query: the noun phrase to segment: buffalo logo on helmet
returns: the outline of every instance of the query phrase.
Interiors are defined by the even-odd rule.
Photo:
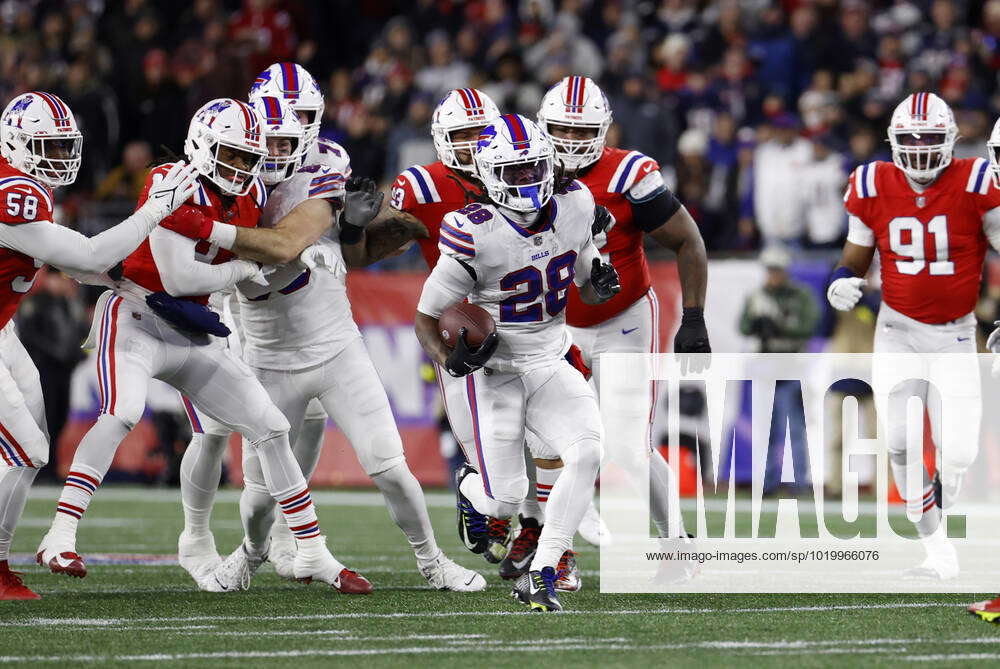
[[[496,136],[496,129],[492,124],[483,129],[479,136],[476,147],[477,151],[487,148]]]

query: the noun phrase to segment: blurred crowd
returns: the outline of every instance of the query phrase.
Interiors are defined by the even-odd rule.
[[[961,132],[955,156],[985,155],[985,140],[1000,109],[1000,0],[284,0],[0,0],[0,100],[34,88],[56,92],[73,108],[84,134],[84,162],[77,183],[57,194],[60,221],[92,235],[133,208],[151,159],[180,154],[190,114],[209,98],[245,95],[256,73],[276,61],[298,61],[317,77],[327,98],[322,133],[347,147],[355,172],[389,183],[406,165],[435,161],[428,124],[436,102],[452,87],[475,86],[487,92],[503,111],[534,115],[547,88],[568,74],[583,74],[597,81],[610,99],[615,121],[608,135],[609,144],[645,152],[658,160],[668,181],[698,223],[711,254],[756,253],[775,244],[833,259],[847,232],[842,196],[848,174],[859,163],[889,158],[886,129],[893,107],[911,91],[934,90],[953,106]],[[60,307],[50,318],[87,322],[75,286],[53,278],[41,282],[30,301],[45,300]],[[39,354],[55,378],[77,362],[61,338]],[[417,256],[392,259],[393,266],[422,266]],[[39,321],[32,326],[57,328],[56,324]]]
[[[328,99],[322,133],[346,145],[356,172],[390,181],[406,165],[434,160],[428,129],[433,106],[449,88],[472,85],[487,91],[503,110],[535,115],[543,91],[568,73],[593,77],[610,97],[616,121],[608,141],[653,155],[701,227],[710,251],[754,250],[774,240],[820,248],[838,245],[845,231],[840,198],[847,173],[860,162],[887,158],[885,131],[893,106],[910,91],[935,90],[954,107],[962,134],[957,156],[982,153],[985,137],[1000,108],[996,79],[1000,62],[1000,0],[715,0],[406,0],[190,0],[3,0],[0,4],[0,92],[4,98],[38,87],[60,93],[75,111],[85,132],[84,170],[64,205],[68,222],[91,202],[132,202],[150,157],[180,150],[190,113],[213,96],[243,96],[256,73],[274,61],[295,60],[318,77]]]

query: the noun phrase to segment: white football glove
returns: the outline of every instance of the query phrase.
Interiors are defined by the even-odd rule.
[[[334,246],[320,243],[316,243],[303,250],[299,257],[300,262],[305,266],[311,270],[316,270],[322,268],[339,277],[347,272],[340,255]]]
[[[140,210],[158,222],[172,213],[191,197],[198,188],[198,172],[194,167],[182,161],[173,164],[165,174],[155,177],[149,189],[147,199]]]
[[[273,266],[265,265],[261,265],[253,261],[238,259],[231,262],[241,263],[245,268],[247,273],[246,280],[263,287],[268,287],[269,283],[266,276],[274,270]]]
[[[840,311],[849,311],[854,308],[862,296],[862,288],[868,284],[865,279],[858,277],[851,277],[849,278],[839,278],[832,282],[828,288],[827,297],[830,304],[836,309]]]
[[[993,353],[1000,353],[1000,320],[994,322],[995,329],[990,333],[985,346]]]

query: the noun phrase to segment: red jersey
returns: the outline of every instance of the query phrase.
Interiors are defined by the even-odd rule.
[[[643,231],[636,227],[633,220],[632,204],[628,197],[629,191],[651,173],[660,169],[654,159],[639,152],[606,147],[598,161],[583,174],[577,177],[593,194],[596,204],[605,206],[613,215],[616,222],[607,234],[607,242],[599,250],[618,272],[621,284],[621,292],[607,302],[597,305],[588,305],[583,302],[575,285],[570,287],[566,313],[567,324],[576,327],[588,327],[600,324],[622,312],[637,301],[649,290],[651,283],[648,265],[643,248]]]
[[[0,224],[15,225],[33,222],[51,222],[53,206],[51,189],[12,166],[0,157]],[[43,263],[17,251],[0,247],[0,327],[6,326],[15,313],[21,300],[31,288],[36,273]]]
[[[888,162],[873,162],[857,167],[851,176],[845,198],[847,212],[871,231],[870,238],[860,226],[853,227],[849,241],[876,245],[880,254],[883,300],[892,308],[915,320],[931,324],[939,324],[955,320],[973,311],[977,301],[987,243],[983,221],[985,212],[1000,206],[1000,191],[993,186],[988,162],[983,158],[953,160],[923,193],[916,192],[909,184],[902,170]]]
[[[439,161],[428,165],[409,167],[399,175],[392,186],[391,197],[391,206],[398,210],[411,214],[420,220],[427,228],[430,237],[417,240],[422,254],[431,269],[435,266],[440,254],[438,247],[440,224],[446,214],[461,208],[468,204],[462,186],[473,192],[478,192],[478,188]],[[462,187],[456,180],[461,180]]]
[[[249,193],[235,198],[228,209],[223,206],[220,195],[200,182],[198,191],[185,203],[199,209],[210,219],[242,227],[256,227],[267,198],[267,191],[262,180],[257,178]],[[147,238],[124,262],[124,277],[153,292],[165,291]],[[237,257],[230,251],[204,240],[197,240],[195,248],[196,257],[199,261],[215,265],[230,261]],[[154,174],[167,172],[170,165],[155,167],[150,173],[136,207],[146,202]],[[207,305],[208,295],[180,297]]]

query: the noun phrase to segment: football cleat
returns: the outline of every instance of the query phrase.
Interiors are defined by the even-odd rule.
[[[240,546],[224,560],[220,564],[213,573],[211,578],[206,579],[204,590],[211,592],[232,592],[248,590],[253,575],[267,559],[267,554],[258,556],[249,554],[246,550],[245,545],[241,542]]]
[[[610,545],[611,541],[611,535],[609,530],[600,515],[592,498],[578,528],[579,535],[588,543],[593,546],[598,547]]]
[[[993,600],[977,602],[970,605],[967,609],[969,613],[977,616],[988,622],[1000,623],[1000,597]]]
[[[520,602],[529,606],[532,612],[562,611],[562,607],[557,597],[555,586],[557,575],[553,568],[548,566],[539,571],[531,571],[521,576],[516,582],[510,595]]]
[[[216,569],[222,564],[222,559],[218,554],[213,534],[209,533],[204,535],[194,535],[184,530],[178,538],[178,563],[192,578],[201,590],[208,590]]]
[[[956,578],[960,572],[957,553],[952,543],[942,536],[940,539],[935,539],[936,534],[931,537],[925,538],[921,541],[926,551],[927,557],[920,565],[905,570],[902,575],[903,580],[950,580]]]
[[[298,550],[294,563],[293,575],[296,580],[306,583],[310,583],[314,580],[328,584],[342,594],[370,594],[373,589],[371,583],[364,577],[356,572],[346,568],[331,554],[324,543],[319,554],[310,554],[305,551]]]
[[[513,541],[507,555],[501,562],[499,568],[499,576],[507,581],[518,578],[529,571],[530,564],[537,550],[538,542],[542,527],[536,519],[519,516],[519,522],[520,526],[518,535]]]
[[[488,544],[484,556],[487,561],[494,564],[500,563],[508,553],[511,542],[513,537],[513,533],[510,519],[501,519],[489,517],[488,520]]]
[[[446,590],[460,592],[476,592],[484,590],[486,586],[485,578],[479,573],[461,566],[448,558],[442,552],[434,560],[422,565],[418,565],[420,571],[427,580],[431,587],[438,590]]]
[[[285,579],[291,580],[295,580],[294,567],[297,551],[294,539],[290,542],[274,539],[272,537],[271,547],[268,558],[278,576]]]
[[[556,568],[557,578],[554,586],[556,590],[566,592],[574,592],[580,590],[582,586],[582,580],[579,569],[577,565],[575,553],[571,550],[567,550],[562,555]]]
[[[489,541],[487,533],[487,517],[475,510],[471,502],[461,491],[461,482],[468,475],[477,473],[468,463],[463,463],[455,472],[455,484],[457,499],[457,520],[459,537],[466,548],[474,553],[483,553],[487,548]]]
[[[653,585],[669,585],[685,583],[694,578],[701,569],[701,564],[694,560],[688,559],[686,560],[667,560],[661,561],[656,573],[653,578]],[[695,551],[694,535],[688,533],[685,537],[661,539],[662,548],[667,549],[668,545],[672,550],[664,550],[667,554],[674,551],[675,542],[679,542],[679,547],[688,552]]]
[[[86,566],[82,557],[75,550],[75,535],[60,532],[56,534],[50,529],[41,542],[36,553],[36,561],[39,565],[46,566],[55,574],[64,574],[78,578],[84,578],[87,574]]]
[[[7,559],[0,562],[0,601],[18,601],[40,599],[40,596],[24,585],[20,577],[20,572],[10,571]]]

